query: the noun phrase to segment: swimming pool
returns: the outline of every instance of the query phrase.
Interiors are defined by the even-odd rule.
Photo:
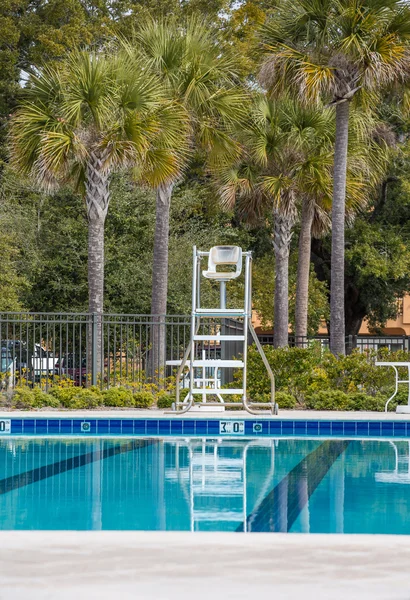
[[[319,533],[383,533],[410,534],[410,474],[409,441],[396,439],[318,439],[276,438],[241,439],[209,437],[127,438],[123,437],[80,438],[10,437],[0,439],[0,529],[81,530],[174,530],[302,532]]]

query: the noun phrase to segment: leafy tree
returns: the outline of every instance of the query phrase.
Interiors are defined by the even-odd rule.
[[[209,152],[217,153],[231,144],[225,130],[226,124],[239,119],[244,112],[244,96],[237,84],[234,58],[221,51],[217,38],[208,24],[197,17],[191,17],[182,25],[174,19],[148,20],[141,24],[131,42],[123,44],[129,56],[136,59],[139,64],[143,64],[160,78],[164,87],[177,102],[184,106],[189,117],[189,130],[181,129],[179,143],[179,157],[181,166],[187,167],[191,152],[187,152],[194,144]],[[156,188],[156,205],[151,312],[161,323],[167,311],[169,252],[169,217],[173,189],[183,173],[175,170],[173,176],[161,181],[157,178],[147,177],[148,181]],[[159,364],[164,364],[165,343],[163,337],[164,328],[160,324],[153,329],[152,354],[159,358]]]
[[[37,76],[33,76],[27,89],[26,100],[17,110],[13,118],[11,151],[14,165],[22,174],[33,176],[43,188],[52,189],[70,182],[77,186],[83,186],[88,218],[88,311],[100,315],[103,311],[104,273],[104,227],[110,199],[110,174],[125,167],[144,168],[159,179],[171,176],[176,165],[162,159],[161,149],[171,155],[170,149],[184,124],[184,113],[178,106],[165,100],[157,83],[143,69],[129,79],[129,64],[115,56],[111,58],[101,53],[85,53],[74,53],[60,65],[46,68]]]
[[[275,260],[271,255],[267,254],[261,258],[255,260],[253,276],[253,304],[264,329],[272,329],[275,322],[274,308],[272,300],[275,284]],[[309,291],[307,311],[308,315],[306,335],[312,336],[316,335],[323,319],[328,319],[329,308],[328,301],[328,291],[327,284],[318,280],[315,274],[312,270],[309,275]],[[297,276],[297,254],[295,250],[291,255],[289,269],[289,320],[291,331],[295,333]]]
[[[408,74],[410,26],[410,8],[400,0],[321,0],[313,2],[309,0],[282,0],[279,4],[275,16],[266,23],[262,32],[267,58],[261,73],[262,80],[274,94],[283,89],[287,91],[293,89],[300,97],[309,102],[321,97],[336,107],[336,128],[333,179],[332,220],[332,261],[330,340],[333,354],[345,354],[344,283],[345,205],[349,114],[350,102],[355,95],[364,102],[372,100],[387,86],[402,81]]]
[[[410,254],[409,250],[410,232],[408,225],[410,214],[410,207],[408,197],[408,182],[406,174],[407,166],[399,171],[403,179],[392,182],[388,187],[380,186],[379,193],[369,208],[358,216],[352,226],[346,230],[346,263],[345,296],[346,334],[355,336],[359,331],[364,318],[372,329],[379,330],[383,327],[388,319],[397,317],[398,302],[410,289]],[[329,282],[330,276],[330,239],[313,240],[312,253],[316,273],[321,280]]]
[[[242,146],[242,152],[234,162],[225,164],[219,171],[222,197],[225,204],[232,207],[238,201],[240,214],[247,219],[266,218],[267,213],[273,213],[273,241],[275,256],[274,312],[275,316],[274,339],[276,347],[286,346],[288,342],[289,312],[289,257],[292,234],[297,217],[297,209],[302,197],[311,199],[329,185],[329,141],[331,137],[331,124],[328,111],[314,107],[310,108],[289,100],[273,101],[261,96],[257,100],[246,124],[238,133],[238,139]],[[309,254],[305,271],[309,274]]]
[[[307,312],[309,285],[310,255],[312,236],[319,238],[330,230],[330,215],[332,203],[332,183],[330,170],[322,167],[331,164],[332,156],[328,148],[323,148],[320,139],[317,154],[311,153],[306,162],[304,171],[303,194],[301,210],[299,244],[295,326],[296,336],[303,344],[303,339],[307,334]],[[350,118],[346,186],[346,215],[349,220],[353,220],[357,212],[362,210],[368,203],[375,188],[385,175],[391,155],[388,138],[392,133],[386,126],[370,113],[364,115],[357,111],[352,111]],[[335,133],[333,127],[327,129],[333,142]]]

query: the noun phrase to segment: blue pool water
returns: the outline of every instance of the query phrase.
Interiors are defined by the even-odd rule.
[[[257,531],[323,533],[383,533],[410,534],[410,471],[409,442],[395,440],[245,439],[158,439],[112,438],[76,439],[9,438],[0,440],[0,529],[159,530]]]

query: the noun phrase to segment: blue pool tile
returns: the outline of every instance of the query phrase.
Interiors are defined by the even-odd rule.
[[[219,420],[214,420],[212,421],[208,421],[208,434],[210,435],[215,434],[213,435],[219,434],[220,428]]]
[[[158,434],[158,420],[154,419],[147,419],[146,424],[146,431],[147,435],[150,434]]]
[[[307,434],[310,435],[318,435],[319,431],[319,423],[316,421],[308,421],[307,424]]]
[[[97,420],[97,433],[100,434],[108,434],[109,432],[109,421],[104,419],[101,419]]]
[[[319,435],[330,435],[331,433],[331,425],[330,421],[319,421]]]
[[[23,433],[34,433],[35,431],[35,421],[32,419],[24,419],[23,422]]]
[[[73,433],[79,434],[82,433],[82,424],[84,420],[85,419],[73,419],[73,427],[72,429]]]
[[[70,419],[61,419],[60,424],[60,433],[65,435],[73,433],[72,432],[72,420]]]
[[[253,426],[258,422],[253,420],[252,421],[248,420],[247,420],[245,422],[245,435],[251,435],[255,432],[253,432]]]
[[[344,424],[344,434],[345,436],[349,436],[356,435],[356,422],[352,421],[345,421]]]
[[[51,434],[56,434],[60,433],[60,420],[56,419],[52,419],[48,420],[48,433]]]
[[[35,432],[38,434],[43,434],[48,432],[48,421],[45,419],[36,419],[35,424]]]
[[[145,435],[146,431],[146,420],[140,419],[136,420],[134,420],[134,434],[141,435]]]
[[[196,434],[202,435],[207,434],[207,421],[203,420],[197,420],[196,423]]]
[[[381,428],[381,434],[384,436],[392,436],[393,434],[393,422],[383,422]]]
[[[162,435],[169,435],[170,433],[170,420],[159,420],[159,434]]]
[[[24,419],[23,422],[23,432],[26,433],[34,433],[35,429],[35,421],[32,419]]]
[[[380,434],[381,426],[380,422],[374,422],[370,421],[369,424],[369,435],[372,436],[379,436]]]
[[[23,421],[20,419],[12,419],[11,422],[11,433],[14,434],[19,434],[23,433]]]
[[[294,422],[292,421],[282,421],[282,434],[285,435],[292,435],[294,432]]]
[[[182,426],[183,428],[182,420],[171,420],[171,434],[182,434]]]
[[[117,419],[110,419],[109,422],[109,433],[112,434],[121,434],[121,420]]]
[[[295,421],[294,424],[294,433],[297,435],[305,435],[307,430],[307,425],[306,421]]]
[[[393,425],[393,435],[396,436],[405,437],[406,435],[406,423],[402,422],[394,422]]]
[[[334,421],[336,422],[332,422],[332,435],[338,436],[339,435],[343,435],[344,431],[344,426],[342,421]]]
[[[122,420],[122,433],[125,435],[132,435],[134,432],[134,424],[133,420],[129,419],[125,420]]]
[[[368,436],[369,434],[369,422],[367,421],[358,421],[356,428],[358,437],[359,436]]]
[[[269,434],[272,435],[280,435],[282,432],[282,422],[279,420],[273,420],[269,421]]]
[[[186,434],[194,434],[195,432],[195,421],[192,419],[187,419],[183,420],[183,433]]]

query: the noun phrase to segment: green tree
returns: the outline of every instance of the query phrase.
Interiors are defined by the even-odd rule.
[[[244,95],[238,86],[233,57],[221,52],[218,41],[209,24],[196,17],[191,17],[182,25],[175,19],[146,20],[138,29],[132,41],[123,44],[129,56],[144,65],[161,79],[163,86],[177,102],[184,106],[189,117],[189,129],[180,131],[180,161],[185,168],[188,164],[193,152],[186,152],[196,146],[204,151],[215,153],[231,144],[226,132],[226,124],[239,119],[244,113]],[[167,311],[169,252],[169,224],[171,200],[175,185],[182,175],[181,171],[173,177],[159,183],[148,177],[148,181],[156,187],[156,208],[154,244],[151,313],[159,318],[159,326],[153,329],[152,354],[159,357],[159,364],[164,364],[163,357],[165,349],[161,323]]]
[[[325,193],[330,177],[329,144],[332,129],[329,112],[317,107],[306,107],[300,103],[288,100],[274,101],[261,96],[256,102],[246,125],[237,134],[243,150],[234,162],[225,164],[219,171],[222,198],[225,205],[232,206],[237,202],[239,213],[248,219],[265,219],[268,212],[272,214],[275,262],[274,311],[275,316],[274,341],[276,347],[286,346],[288,342],[289,312],[289,262],[290,244],[298,211],[302,198],[311,199]],[[305,268],[309,280],[309,253]]]
[[[275,16],[266,23],[262,31],[263,41],[267,56],[260,78],[274,94],[283,89],[292,90],[306,101],[315,101],[319,97],[329,101],[336,108],[336,132],[334,154],[332,212],[332,261],[330,339],[333,354],[345,354],[344,284],[345,205],[349,112],[351,98],[356,96],[363,101],[375,100],[379,92],[390,85],[402,81],[408,73],[410,26],[410,8],[399,0],[320,0],[316,3],[309,0],[282,0],[279,4]]]
[[[74,53],[64,62],[54,67],[47,67],[37,76],[32,77],[26,91],[26,99],[16,111],[12,124],[11,151],[14,166],[22,175],[34,177],[42,187],[49,190],[68,183],[83,187],[88,219],[88,312],[101,314],[103,310],[104,270],[104,226],[110,199],[110,174],[126,167],[144,169],[156,178],[172,176],[177,163],[162,158],[161,149],[172,159],[170,149],[184,125],[184,112],[176,104],[164,100],[158,83],[143,70],[129,78],[129,64],[115,56],[111,58],[101,53]]]

